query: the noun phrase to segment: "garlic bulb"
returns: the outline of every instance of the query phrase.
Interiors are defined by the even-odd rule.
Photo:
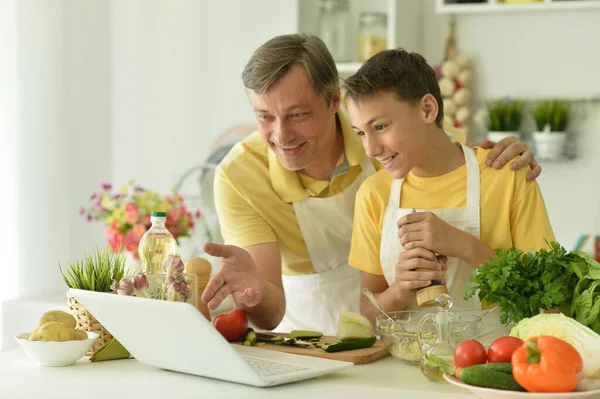
[[[449,98],[444,98],[443,100],[444,114],[449,116],[454,115],[457,109],[456,103],[451,99]]]
[[[454,61],[458,64],[459,68],[459,69],[463,70],[469,67],[470,66],[470,62],[469,58],[463,55],[459,55],[454,58]]]
[[[471,87],[472,79],[472,75],[471,71],[467,70],[464,70],[459,73],[457,77],[458,81],[462,84],[462,86],[466,88],[470,88]]]
[[[181,258],[179,254],[172,254],[168,256],[168,257],[164,259],[162,266],[163,270],[168,274],[175,272],[180,274],[183,273],[185,265]]]
[[[464,88],[460,88],[453,96],[453,99],[458,106],[461,106],[469,104],[471,99],[471,94],[470,90]]]
[[[469,119],[471,115],[470,111],[467,107],[463,106],[458,109],[455,116],[457,121],[462,124],[464,125]]]
[[[450,97],[452,96],[454,92],[456,87],[455,82],[451,79],[447,78],[444,78],[440,79],[439,84],[440,90],[443,97]]]
[[[444,62],[441,67],[441,71],[444,77],[452,79],[452,78],[456,77],[459,72],[461,68],[457,62],[453,60],[449,60],[449,61]]]

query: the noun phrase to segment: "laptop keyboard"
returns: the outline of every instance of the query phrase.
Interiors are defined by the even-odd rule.
[[[299,371],[303,370],[307,370],[309,368],[290,364],[277,362],[260,358],[251,357],[243,356],[244,360],[262,377],[270,377],[276,375]]]

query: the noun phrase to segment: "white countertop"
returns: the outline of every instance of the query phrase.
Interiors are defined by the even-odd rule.
[[[65,399],[72,398],[84,399],[189,398],[262,398],[301,397],[305,398],[324,397],[334,397],[370,399],[391,398],[397,399],[462,398],[476,398],[468,392],[452,385],[431,383],[421,373],[418,366],[411,366],[391,357],[367,365],[355,366],[330,375],[270,388],[258,388],[167,371],[144,365],[132,359],[92,363],[85,357],[73,366],[56,368],[40,366],[27,356],[21,348],[0,353],[0,398],[12,399],[23,398]]]

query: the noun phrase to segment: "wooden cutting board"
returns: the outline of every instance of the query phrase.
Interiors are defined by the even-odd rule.
[[[329,353],[319,348],[309,348],[272,344],[268,343],[257,347],[258,348],[293,354],[310,356],[350,362],[356,365],[371,363],[389,355],[389,352],[379,338],[372,347],[360,349]],[[333,343],[337,341],[335,337],[325,336],[320,339],[320,344]],[[241,342],[236,342],[235,345],[241,345]],[[277,334],[285,337],[287,334]]]

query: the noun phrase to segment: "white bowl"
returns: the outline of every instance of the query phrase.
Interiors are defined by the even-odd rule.
[[[555,399],[569,399],[598,398],[600,394],[600,390],[576,391],[565,393],[540,393],[522,392],[485,388],[466,384],[454,377],[444,374],[444,379],[451,384],[463,388],[472,392],[476,396],[481,399]]]
[[[31,334],[27,333],[20,334],[14,338],[29,356],[43,366],[55,367],[68,366],[72,365],[84,356],[92,346],[99,335],[92,332],[87,332],[88,339],[84,340],[74,340],[62,342],[44,341],[29,341],[28,338]]]

